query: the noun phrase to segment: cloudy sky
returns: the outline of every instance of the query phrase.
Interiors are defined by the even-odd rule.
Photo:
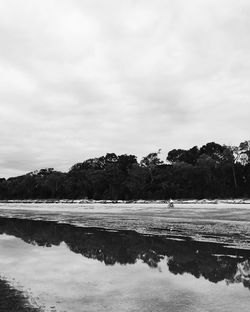
[[[100,156],[108,152],[136,154],[139,158],[162,147],[162,157],[166,157],[167,152],[174,148],[187,148],[212,141],[236,145],[250,137],[249,115],[250,111],[250,0],[55,0],[0,0],[0,177],[9,177],[45,167],[53,167],[59,170],[68,170],[71,165],[91,157]]]

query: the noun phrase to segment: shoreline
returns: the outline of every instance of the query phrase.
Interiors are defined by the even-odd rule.
[[[99,200],[77,199],[34,199],[20,200],[14,199],[16,200],[0,200],[0,204],[57,204],[112,204],[167,204],[170,202],[167,200]],[[250,204],[250,199],[216,199],[212,200],[206,199],[198,200],[194,199],[186,200],[176,199],[178,200],[173,200],[174,204]]]

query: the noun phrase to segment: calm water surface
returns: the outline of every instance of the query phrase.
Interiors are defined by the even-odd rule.
[[[31,311],[31,306],[37,311],[147,311],[243,311],[249,311],[250,297],[250,251],[234,248],[225,244],[198,242],[192,240],[187,237],[177,240],[169,236],[140,234],[134,231],[122,230],[111,231],[97,227],[86,228],[68,224],[59,224],[54,221],[43,221],[4,217],[0,217],[0,290],[2,284],[10,290],[0,293],[0,302],[7,302],[13,298],[13,289],[18,296],[25,298],[26,303],[21,302],[24,311]],[[4,309],[2,304],[0,311],[10,311]]]

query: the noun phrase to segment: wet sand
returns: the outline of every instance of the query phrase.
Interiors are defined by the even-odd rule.
[[[215,204],[185,204],[175,205],[174,209],[169,209],[166,204],[114,204],[110,205],[96,204],[25,204],[0,204],[0,216],[14,217],[37,220],[47,220],[87,227],[96,227],[105,228],[111,230],[134,230],[140,233],[154,234],[190,237],[195,240],[227,243],[237,247],[246,248],[250,248],[250,205],[246,204],[230,204],[225,203]]]
[[[173,209],[169,209],[163,204],[154,205],[144,204],[115,204],[111,205],[91,204],[84,205],[68,204],[0,204],[0,281],[8,290],[0,293],[0,301],[10,305],[15,301],[15,293],[19,298],[20,311],[44,311],[48,312],[113,311],[157,311],[184,312],[217,311],[221,312],[248,311],[250,302],[250,243],[249,235],[250,211],[249,206],[220,204],[210,205],[178,205]],[[9,311],[2,305],[0,311]]]
[[[11,284],[3,279],[0,278],[0,311],[3,312],[43,312],[40,308],[32,306],[27,295],[23,292],[20,290],[15,289]]]

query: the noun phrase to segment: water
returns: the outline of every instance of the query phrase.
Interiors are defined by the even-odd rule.
[[[5,309],[7,303],[16,304],[16,311],[68,311],[72,312],[89,311],[183,311],[187,312],[204,311],[249,311],[250,297],[250,250],[243,242],[245,233],[243,229],[232,243],[224,231],[223,242],[216,236],[208,242],[190,239],[185,230],[191,231],[189,226],[216,224],[214,216],[225,215],[225,208],[221,211],[212,206],[210,212],[204,212],[205,218],[188,207],[186,220],[182,219],[184,212],[170,212],[170,218],[163,215],[163,207],[158,207],[155,213],[148,207],[134,209],[133,213],[118,211],[84,212],[64,211],[61,218],[61,212],[54,213],[51,209],[31,211],[25,205],[25,209],[11,209],[7,207],[0,209],[0,291],[0,311],[11,312]],[[237,222],[231,219],[234,211],[221,219],[220,228],[228,228],[235,223],[247,226],[248,220]],[[196,214],[198,220],[194,222],[187,222],[191,213]],[[170,224],[178,230],[166,231]],[[84,227],[87,223],[92,227]],[[179,218],[179,222],[172,220]],[[178,228],[180,223],[184,226]]]
[[[216,204],[183,204],[175,205],[174,209],[167,208],[167,204],[157,203],[159,204],[115,204],[109,205],[94,203],[96,204],[26,204],[22,203],[18,204],[8,204],[0,203],[0,216],[53,221],[86,227],[98,227],[115,230],[135,230],[139,233],[169,235],[177,237],[191,237],[196,240],[201,240],[228,243],[237,247],[246,248],[250,249],[250,204],[243,204],[238,205],[222,203]]]

